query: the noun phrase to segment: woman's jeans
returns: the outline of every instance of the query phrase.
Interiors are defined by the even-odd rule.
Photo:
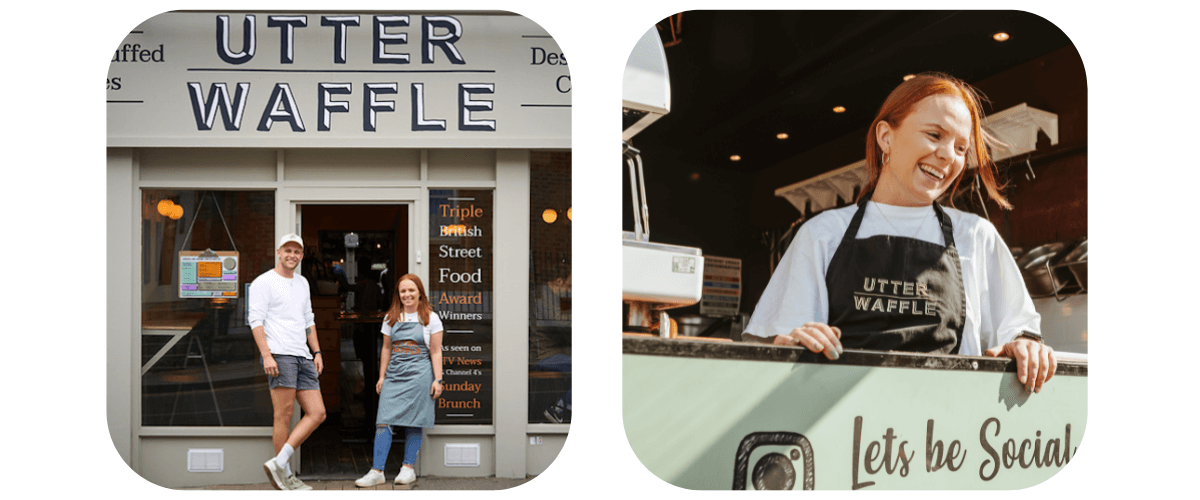
[[[376,432],[374,446],[374,452],[373,469],[383,471],[392,444],[393,436],[392,426],[376,426]],[[405,440],[404,444],[405,454],[403,464],[410,464],[415,465],[418,453],[422,440],[422,428],[416,427],[405,427]]]

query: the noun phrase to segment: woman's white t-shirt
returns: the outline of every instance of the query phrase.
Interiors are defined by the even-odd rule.
[[[961,263],[966,300],[966,317],[960,354],[979,356],[987,349],[1009,342],[1023,331],[1040,334],[1040,316],[1035,309],[1013,257],[993,225],[977,215],[943,207],[953,226],[953,235]],[[828,323],[828,293],[826,287],[826,270],[858,206],[851,206],[825,211],[803,224],[774,272],[755,309],[744,333],[767,338],[786,334],[807,322]],[[944,245],[943,237],[932,207],[902,207],[869,202],[856,239],[880,235],[904,236]]]
[[[423,326],[424,341],[426,346],[430,346],[430,338],[432,334],[443,331],[443,326],[441,321],[436,312],[430,311],[429,324]],[[419,322],[419,314],[415,313],[411,314],[402,314],[399,322]],[[388,325],[388,318],[385,317],[381,330],[382,334],[390,338],[391,332],[391,326]]]

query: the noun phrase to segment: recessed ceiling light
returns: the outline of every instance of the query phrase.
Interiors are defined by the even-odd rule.
[[[740,161],[741,159],[740,155],[738,155],[734,154],[736,155],[731,155],[730,158],[731,161]]]
[[[846,109],[842,106],[837,106],[833,108],[833,112],[837,113],[841,113],[845,112]]]
[[[913,79],[917,75],[913,74],[908,74],[903,77],[903,80],[906,81]]]
[[[993,35],[993,39],[1000,42],[1004,42],[1010,38],[1009,34],[1005,32],[998,32]]]
[[[776,134],[776,138],[781,140],[786,139],[789,137],[787,133],[781,133],[783,132]]]

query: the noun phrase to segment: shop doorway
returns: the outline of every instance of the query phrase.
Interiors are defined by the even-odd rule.
[[[381,341],[380,326],[392,299],[397,278],[411,272],[413,236],[412,204],[296,204],[297,226],[307,245],[301,271],[311,283],[313,308],[325,366],[320,378],[321,390],[328,418],[300,448],[300,477],[316,479],[342,479],[359,477],[371,467],[377,397],[375,387],[378,377]],[[399,470],[403,447],[403,433],[399,433],[389,458],[388,470]]]

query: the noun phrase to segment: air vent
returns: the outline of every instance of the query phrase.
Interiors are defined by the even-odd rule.
[[[187,457],[188,469],[189,472],[223,472],[223,449],[189,449]]]
[[[445,444],[445,467],[480,467],[480,443],[473,443],[471,444]]]

